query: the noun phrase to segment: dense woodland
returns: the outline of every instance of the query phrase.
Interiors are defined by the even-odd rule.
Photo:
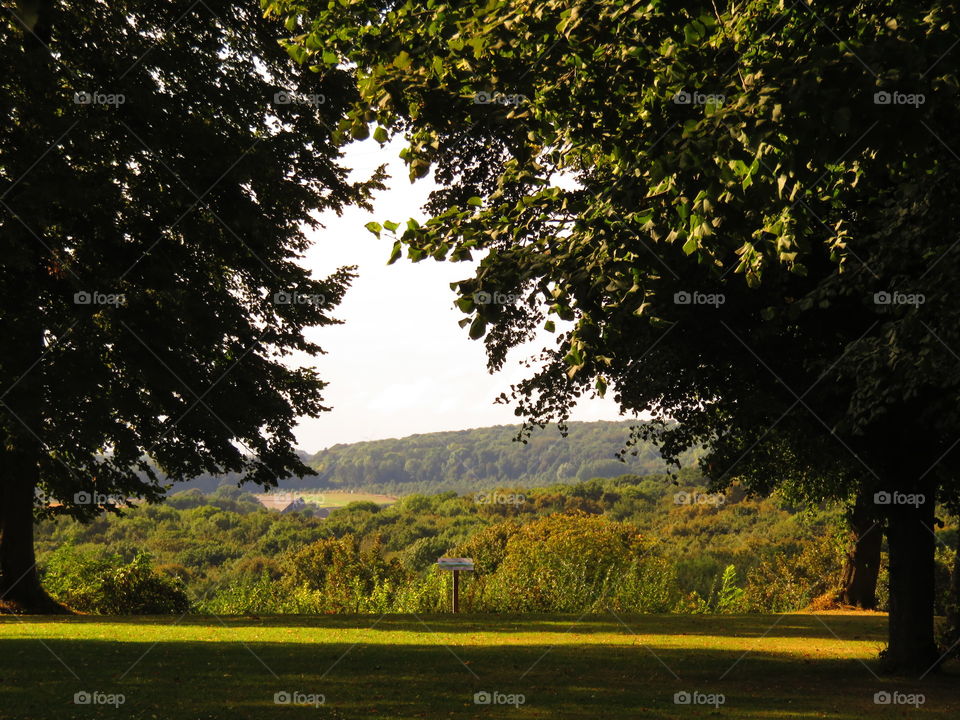
[[[555,425],[534,432],[526,443],[517,441],[520,425],[509,425],[413,435],[408,437],[335,445],[303,459],[318,474],[281,480],[278,485],[284,489],[309,488],[346,489],[397,494],[449,491],[466,492],[502,484],[531,487],[588,480],[595,477],[612,477],[627,473],[640,475],[666,472],[668,467],[653,444],[641,441],[627,449],[620,460],[618,456],[630,437],[630,428],[638,422],[598,422],[569,422],[567,438],[563,437]],[[208,492],[223,484],[236,484],[236,475],[217,477],[206,475],[188,483],[175,484],[175,491],[194,487]],[[689,464],[697,454],[691,451],[683,456],[683,464]]]

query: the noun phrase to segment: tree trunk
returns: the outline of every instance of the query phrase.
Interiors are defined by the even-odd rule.
[[[0,478],[0,561],[0,601],[20,612],[54,612],[59,608],[41,587],[34,554],[34,498],[38,471],[36,456],[28,451],[13,451],[7,450],[0,453],[3,463],[3,474]]]
[[[46,398],[43,362],[45,322],[37,305],[38,288],[45,288],[50,258],[44,242],[25,237],[21,243],[6,237],[8,247],[16,248],[16,255],[9,260],[14,268],[4,280],[0,332],[4,345],[0,363],[3,403],[0,407],[0,607],[19,612],[64,612],[65,608],[51,599],[41,587],[34,554],[34,506],[44,448],[42,440]],[[37,97],[40,111],[53,110],[58,87],[49,69],[53,3],[49,0],[21,0],[17,5],[17,17],[27,28],[22,34],[22,46],[27,62],[22,65],[22,88]],[[29,176],[35,158],[46,152],[48,143],[38,125],[34,123],[33,147],[24,147],[14,156],[22,164],[14,175],[21,180],[13,196],[22,201],[23,212],[36,217],[47,199],[31,183],[37,175]],[[43,222],[31,223],[41,236],[45,231]],[[21,123],[30,123],[32,118],[24,117]]]
[[[955,553],[951,574],[949,598],[946,619],[946,631],[945,638],[948,645],[953,646],[953,654],[957,655],[956,643],[960,642],[960,546]]]
[[[44,448],[41,439],[45,409],[44,370],[41,359],[44,349],[42,326],[38,323],[31,308],[20,307],[0,318],[0,335],[8,340],[0,365],[2,384],[8,388],[0,408],[0,605],[15,612],[45,613],[64,612],[65,608],[53,601],[41,587],[34,551],[34,506]],[[21,289],[21,295],[28,297],[26,289]]]
[[[921,675],[936,669],[939,657],[934,633],[935,537],[933,533],[936,487],[931,483],[926,483],[891,495],[892,502],[887,505],[890,575],[889,646],[883,657],[888,670],[902,674]],[[910,472],[905,466],[893,476],[902,481]],[[922,502],[908,503],[910,494],[922,494]]]
[[[877,605],[876,589],[880,566],[883,535],[879,519],[871,512],[867,502],[861,492],[857,498],[850,520],[852,546],[847,553],[838,601],[845,605],[849,605],[868,610],[875,610]]]

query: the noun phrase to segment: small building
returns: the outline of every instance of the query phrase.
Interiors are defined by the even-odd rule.
[[[301,512],[307,510],[308,508],[307,504],[302,497],[297,497],[285,507],[280,510],[281,515],[293,512]]]

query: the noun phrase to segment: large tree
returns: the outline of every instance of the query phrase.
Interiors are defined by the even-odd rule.
[[[122,507],[128,498],[160,499],[164,480],[184,480],[201,473],[235,472],[262,486],[308,470],[295,453],[292,430],[297,417],[321,412],[323,383],[313,370],[285,362],[294,351],[306,358],[322,350],[303,336],[306,327],[327,325],[353,274],[347,267],[324,279],[315,278],[297,262],[307,245],[303,224],[318,227],[310,213],[365,202],[376,181],[350,183],[329,134],[356,96],[351,79],[344,72],[306,73],[276,44],[283,26],[264,19],[256,2],[83,2],[25,1],[0,17],[0,112],[7,119],[0,128],[0,516],[0,598],[19,610],[56,609],[38,583],[31,533],[35,516],[65,512],[83,520]]]
[[[960,58],[955,3],[835,3],[827,7],[756,0],[729,6],[633,2],[585,3],[551,0],[535,5],[507,0],[484,5],[323,3],[265,2],[268,11],[287,13],[294,56],[323,67],[353,66],[362,99],[342,124],[343,135],[363,136],[372,121],[379,140],[404,132],[411,178],[435,174],[447,187],[431,206],[435,216],[423,226],[409,222],[395,244],[394,257],[481,260],[474,275],[456,285],[472,338],[484,338],[493,371],[540,326],[557,333],[555,346],[545,347],[536,370],[507,397],[532,424],[562,419],[585,392],[611,392],[625,412],[649,411],[675,422],[642,426],[672,456],[698,442],[711,448],[706,463],[720,484],[738,475],[723,459],[746,462],[755,449],[774,451],[768,433],[817,426],[822,431],[809,450],[829,442],[859,465],[860,471],[807,476],[807,490],[829,496],[858,494],[871,500],[886,524],[890,553],[890,667],[924,673],[939,662],[933,625],[934,503],[957,496],[955,443],[960,435],[960,305],[951,296],[960,266],[957,229],[957,93]]]

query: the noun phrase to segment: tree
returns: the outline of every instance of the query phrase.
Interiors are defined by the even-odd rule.
[[[846,474],[829,494],[873,497],[886,522],[890,554],[890,643],[885,656],[891,668],[923,674],[940,661],[933,633],[934,506],[956,495],[960,327],[957,303],[949,298],[958,272],[955,150],[943,139],[955,137],[958,62],[954,3],[836,3],[825,9],[755,0],[724,9],[622,1],[601,4],[551,0],[536,6],[510,1],[485,6],[332,4],[325,9],[290,0],[264,5],[291,18],[291,49],[307,62],[352,64],[362,98],[340,127],[356,136],[375,121],[377,139],[404,132],[411,178],[434,174],[459,188],[443,197],[424,226],[410,220],[397,239],[391,257],[459,261],[481,255],[474,275],[456,285],[470,335],[485,341],[491,370],[501,369],[509,349],[534,336],[538,326],[558,336],[533,373],[507,397],[532,425],[565,419],[572,404],[583,394],[611,391],[625,412],[651,411],[675,422],[641,426],[640,434],[660,440],[668,457],[699,442],[721,454],[726,447],[762,447],[769,429],[814,422],[863,468],[856,481]],[[467,172],[482,163],[487,173]]]
[[[739,430],[728,426],[722,442],[715,443],[704,464],[716,487],[725,487],[735,478],[756,493],[767,494],[778,488],[790,499],[809,504],[827,500],[841,501],[846,507],[845,517],[849,531],[849,543],[842,575],[839,579],[835,602],[867,609],[877,609],[876,588],[880,569],[883,533],[883,518],[872,498],[859,489],[865,469],[808,415],[798,417],[774,427],[768,426],[766,433],[757,440],[750,427]]]
[[[157,468],[171,481],[185,480],[202,473],[234,472],[265,487],[288,475],[310,472],[294,452],[292,429],[297,416],[321,413],[323,383],[312,368],[291,368],[280,361],[295,351],[309,357],[323,351],[304,337],[304,328],[338,322],[330,316],[353,277],[349,267],[317,280],[296,262],[308,244],[301,225],[318,227],[310,212],[364,203],[380,178],[351,184],[326,129],[343,115],[356,95],[347,74],[334,70],[321,74],[303,72],[275,42],[283,27],[263,19],[256,2],[87,3],[26,1],[0,21],[0,61],[7,70],[0,81],[0,104],[7,121],[0,132],[0,382],[0,599],[20,610],[57,610],[40,587],[33,557],[33,517],[62,513],[86,520],[105,510],[116,512],[131,495],[157,501],[165,492]]]

